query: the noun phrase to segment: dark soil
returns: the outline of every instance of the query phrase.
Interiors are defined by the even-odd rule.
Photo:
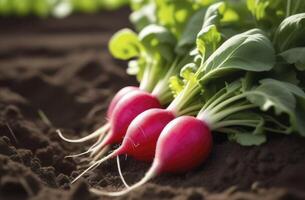
[[[67,155],[84,151],[90,144],[83,145],[69,144],[60,140],[54,130],[61,128],[68,137],[78,137],[86,135],[104,123],[105,111],[110,100],[117,90],[126,85],[135,85],[136,81],[125,74],[126,64],[112,59],[107,50],[107,42],[112,33],[123,27],[129,26],[127,10],[90,16],[73,16],[62,20],[50,19],[44,21],[36,19],[0,19],[0,186],[0,199],[13,200],[17,199],[46,200],[93,200],[99,197],[89,194],[88,186],[99,186],[106,190],[113,191],[124,188],[118,177],[115,161],[109,161],[86,175],[74,185],[70,186],[69,182],[83,170],[76,165],[79,159],[63,158]],[[292,136],[270,136],[268,144],[258,147],[244,147],[228,142],[220,136],[215,135],[215,143],[213,151],[209,159],[197,170],[181,175],[164,175],[159,177],[137,190],[119,199],[174,199],[197,200],[203,199],[220,200],[228,199],[233,200],[298,200],[305,199],[305,139]],[[121,157],[123,174],[131,185],[143,176],[150,164],[136,162],[130,158],[126,160]]]

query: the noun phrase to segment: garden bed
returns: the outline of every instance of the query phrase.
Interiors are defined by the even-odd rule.
[[[86,175],[70,188],[69,182],[84,169],[77,167],[80,159],[63,158],[67,155],[82,152],[89,146],[69,144],[61,141],[54,130],[61,128],[69,138],[83,136],[94,130],[105,122],[105,112],[110,100],[117,90],[127,85],[135,85],[136,81],[125,73],[126,64],[112,59],[107,50],[107,43],[113,33],[128,24],[128,10],[120,10],[115,12],[84,16],[78,15],[59,20],[55,19],[39,20],[34,18],[16,19],[0,19],[0,44],[0,199],[32,199],[38,200],[95,199],[99,198],[88,193],[88,186],[100,186],[106,190],[113,191],[123,188],[117,170],[115,161],[110,161]],[[118,199],[186,199],[190,200],[205,199],[247,199],[275,199],[282,200],[305,199],[305,139],[293,136],[271,136],[267,143],[258,147],[245,147],[229,142],[222,135],[215,135],[213,152],[208,160],[197,170],[181,175],[163,175],[140,188]],[[129,183],[134,183],[142,177],[150,165],[121,157],[123,173]]]

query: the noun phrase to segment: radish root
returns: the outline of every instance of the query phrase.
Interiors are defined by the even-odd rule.
[[[133,185],[129,187],[124,190],[116,192],[111,192],[103,191],[99,189],[94,188],[90,189],[91,192],[98,195],[109,196],[113,196],[113,197],[117,196],[121,196],[126,194],[133,190],[138,188],[140,187],[156,176],[158,173],[158,172],[155,167],[154,169],[153,166],[145,175],[140,181]]]
[[[105,161],[106,161],[111,158],[117,155],[117,153],[119,152],[115,151],[105,157],[101,159],[100,160],[95,162],[90,166],[86,169],[71,182],[72,185],[75,182],[85,174],[89,171],[96,168],[97,167],[102,163]]]
[[[120,177],[121,181],[122,181],[126,188],[130,188],[130,187],[125,180],[121,170],[120,162],[119,155],[116,157],[118,170]]]
[[[102,134],[104,135],[109,129],[110,128],[110,124],[108,123],[98,129],[94,132],[90,134],[89,135],[79,139],[70,139],[65,137],[59,129],[57,130],[56,131],[61,139],[67,142],[74,143],[79,143],[87,141],[95,138],[101,135]]]

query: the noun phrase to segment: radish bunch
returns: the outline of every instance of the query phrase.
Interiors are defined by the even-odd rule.
[[[296,133],[305,137],[305,107],[304,78],[304,66],[302,37],[305,33],[305,13],[293,15],[280,22],[279,27],[268,31],[257,28],[258,21],[253,21],[251,13],[255,15],[261,1],[249,5],[251,12],[240,2],[218,2],[211,4],[189,1],[158,1],[132,2],[133,11],[131,18],[139,34],[129,29],[124,29],[116,33],[110,42],[110,50],[114,57],[129,61],[128,73],[136,76],[140,82],[139,87],[125,87],[117,93],[110,104],[107,113],[108,122],[92,134],[83,138],[74,140],[67,139],[58,131],[59,135],[68,142],[82,142],[96,138],[96,142],[85,152],[77,155],[91,154],[92,160],[89,167],[73,180],[73,183],[86,173],[109,159],[123,155],[127,155],[142,161],[152,162],[151,167],[141,181],[130,186],[125,182],[119,166],[119,172],[126,189],[119,192],[108,192],[96,189],[90,189],[93,193],[112,196],[120,196],[137,188],[161,173],[181,173],[194,169],[204,162],[212,150],[214,133],[225,133],[229,140],[244,145],[259,145],[267,141],[267,133],[289,134]],[[108,145],[121,144],[105,157]],[[269,22],[263,16],[262,23]],[[167,15],[176,16],[168,19]],[[288,16],[292,14],[287,8]],[[184,13],[181,17],[176,13]]]
[[[59,130],[57,131],[60,137],[67,142],[78,143],[93,139],[98,138],[97,142],[91,146],[88,150],[80,154],[69,156],[71,157],[80,156],[90,153],[90,157],[93,157],[92,163],[102,157],[105,152],[105,148],[109,145],[121,143],[132,120],[141,113],[152,108],[160,108],[170,103],[173,99],[173,95],[169,83],[169,79],[173,76],[177,75],[184,66],[195,59],[196,54],[186,53],[196,46],[196,35],[190,36],[187,29],[185,29],[180,38],[163,26],[154,24],[151,24],[144,27],[138,35],[134,32],[128,29],[123,29],[114,35],[109,44],[110,51],[116,58],[125,59],[134,59],[129,62],[129,67],[128,72],[132,74],[135,73],[140,81],[139,87],[128,87],[121,89],[113,99],[108,109],[107,114],[108,122],[103,126],[88,136],[80,139],[66,139]],[[200,10],[191,17],[189,24],[185,24],[186,27],[196,24],[198,30],[204,23],[204,27],[208,26],[219,21],[221,17],[221,12],[224,12],[224,3],[219,3],[210,8],[210,12],[204,12]],[[155,153],[151,153],[150,159],[146,158],[140,160],[151,161]],[[206,13],[205,20],[201,17]],[[184,115],[194,111],[191,110]],[[197,110],[200,107],[196,106]]]
[[[119,192],[108,192],[96,189],[91,189],[92,192],[99,195],[116,196],[121,196],[141,186],[151,179],[162,173],[179,173],[188,171],[197,167],[206,160],[212,149],[212,132],[226,133],[231,139],[236,141],[243,145],[259,145],[266,141],[266,137],[265,133],[269,132],[285,134],[289,131],[289,127],[282,126],[276,127],[281,123],[275,120],[273,114],[262,113],[270,108],[260,107],[260,103],[256,102],[252,102],[252,98],[258,98],[262,101],[267,102],[271,100],[281,101],[284,94],[288,94],[295,98],[299,98],[305,101],[305,92],[292,84],[271,79],[265,79],[244,91],[247,86],[245,82],[249,81],[249,76],[222,88],[209,99],[202,108],[196,117],[188,116],[180,116],[170,121],[163,129],[160,133],[155,146],[155,155],[151,167],[142,179],[134,185],[130,186],[126,184],[125,180],[121,177],[127,188]],[[153,114],[153,111],[146,111],[138,116],[134,121],[138,126],[145,125],[145,123],[137,122],[137,118],[147,115]],[[129,139],[137,142],[140,147],[143,140],[134,137]],[[124,142],[118,150],[120,151],[128,146]],[[266,89],[272,86],[275,91],[271,92]],[[281,105],[276,105],[275,108],[280,109]],[[245,132],[241,132],[241,128],[245,128]],[[283,89],[288,88],[288,93]],[[149,126],[154,129],[154,124]],[[129,155],[128,151],[123,152]],[[155,135],[158,130],[156,128]],[[118,155],[121,153],[114,153]],[[138,148],[134,146],[134,149]]]

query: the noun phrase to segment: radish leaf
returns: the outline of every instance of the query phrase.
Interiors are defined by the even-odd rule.
[[[137,57],[140,55],[141,47],[142,49],[140,42],[136,33],[129,29],[123,29],[114,34],[109,43],[109,49],[112,55],[116,58],[127,60],[132,58]]]
[[[303,13],[299,14],[293,15],[283,20],[276,31],[274,38],[274,43],[275,47],[278,52],[282,52],[288,49],[296,47],[304,46],[305,44],[304,36],[305,34],[305,13]]]
[[[297,47],[299,48],[295,48],[289,49],[281,53],[280,56],[283,57],[286,62],[290,64],[294,64],[297,69],[301,71],[304,71],[305,69],[305,48],[303,47]]]

